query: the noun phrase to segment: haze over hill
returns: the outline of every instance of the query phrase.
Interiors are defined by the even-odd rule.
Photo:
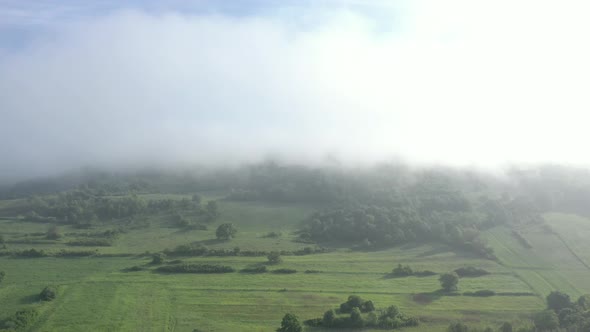
[[[272,156],[295,162],[318,162],[333,160],[357,164],[400,158],[415,163],[438,163],[489,168],[514,163],[562,163],[586,166],[590,162],[586,153],[590,81],[590,50],[585,40],[590,29],[590,5],[584,1],[551,2],[547,1],[497,1],[485,3],[470,1],[400,1],[393,4],[377,1],[359,3],[355,1],[271,4],[255,1],[255,6],[230,8],[204,1],[188,10],[179,4],[156,5],[104,3],[100,6],[59,2],[53,8],[6,0],[0,10],[0,151],[0,179],[49,174],[81,166],[174,165],[192,163],[215,165],[254,161]]]

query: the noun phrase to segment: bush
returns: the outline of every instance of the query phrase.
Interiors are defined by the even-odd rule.
[[[267,257],[269,264],[278,264],[282,262],[282,259],[279,252],[275,251],[273,251],[267,255]]]
[[[264,238],[278,238],[282,236],[282,233],[280,232],[276,232],[272,231],[274,232],[270,232],[262,236]]]
[[[281,269],[277,269],[272,271],[272,273],[279,274],[292,274],[298,272],[294,269],[283,268]]]
[[[487,297],[496,295],[497,294],[493,291],[491,290],[477,290],[479,291],[471,292],[466,292],[462,294],[466,296]]]
[[[39,295],[40,300],[45,301],[51,301],[56,298],[57,293],[57,289],[55,287],[51,286],[46,286],[41,292]]]
[[[489,272],[483,269],[478,268],[470,266],[466,267],[459,268],[453,271],[460,277],[477,277],[490,274],[489,273]]]
[[[281,323],[281,327],[276,330],[278,332],[301,332],[303,329],[297,317],[298,316],[292,315],[294,314],[287,313],[283,318]]]
[[[425,271],[416,271],[414,272],[414,276],[422,277],[433,276],[439,274],[433,271],[427,270],[423,270]]]
[[[134,266],[127,268],[123,269],[123,272],[136,272],[144,270],[144,268],[140,266]]]
[[[38,316],[37,310],[33,308],[29,308],[17,311],[13,316],[7,319],[4,323],[4,327],[11,329],[24,329],[34,323]]]
[[[59,231],[57,226],[56,225],[52,225],[48,230],[46,234],[46,238],[52,240],[56,240],[62,237],[61,233]]]
[[[165,255],[162,253],[157,253],[153,255],[152,256],[152,261],[149,263],[153,265],[158,265],[163,263],[165,259]]]
[[[398,264],[398,266],[392,270],[392,275],[398,277],[402,277],[409,276],[413,275],[413,272],[410,266],[403,266],[400,264]]]
[[[74,240],[68,242],[67,245],[72,246],[100,246],[105,247],[112,246],[112,241],[111,239],[103,238],[86,238],[82,239],[78,239]]]
[[[320,273],[323,271],[315,270],[305,270],[304,273],[309,274],[315,274]]]
[[[54,254],[52,256],[65,258],[68,257],[86,257],[95,255],[98,252],[89,250],[83,251],[77,251],[63,250],[63,249],[58,252]]]
[[[18,251],[13,254],[17,257],[32,258],[34,258],[44,257],[49,256],[43,251],[45,250],[39,250],[32,248],[33,249]]]
[[[446,273],[440,276],[439,280],[442,288],[446,291],[448,292],[457,290],[458,279],[458,275],[457,274],[453,272],[454,273]]]
[[[241,273],[266,273],[267,271],[267,267],[265,266],[258,266],[254,267],[251,267],[240,270]]]
[[[231,267],[227,266],[204,264],[182,264],[178,265],[174,265],[162,266],[156,269],[156,271],[164,273],[206,273],[204,274],[213,273],[230,273],[236,271]]]

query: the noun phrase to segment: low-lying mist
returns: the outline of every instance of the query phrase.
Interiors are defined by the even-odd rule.
[[[184,14],[173,11],[157,14],[132,9],[51,24],[46,31],[17,49],[0,48],[0,181],[10,182],[29,177],[55,174],[85,166],[110,169],[152,167],[236,166],[272,158],[295,164],[365,166],[382,161],[403,160],[411,165],[438,164],[489,169],[514,164],[558,163],[584,165],[590,160],[584,152],[589,138],[587,129],[589,50],[582,42],[588,29],[588,7],[582,3],[556,8],[551,3],[526,1],[518,4],[501,1],[483,6],[460,1],[442,4],[418,2],[385,9],[379,18],[344,8],[331,11],[316,7],[292,12],[287,9],[262,15]]]

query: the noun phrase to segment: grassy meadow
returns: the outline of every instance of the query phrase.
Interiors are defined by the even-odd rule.
[[[0,219],[0,230],[8,250],[42,249],[50,252],[75,249],[94,250],[100,255],[75,258],[44,257],[30,258],[0,257],[0,269],[7,273],[0,287],[0,312],[5,317],[24,307],[37,307],[40,314],[30,331],[198,331],[275,331],[284,313],[293,312],[303,320],[319,317],[328,309],[335,308],[352,293],[373,301],[378,309],[396,304],[404,313],[421,318],[420,326],[406,329],[410,331],[443,331],[452,320],[462,320],[473,326],[497,328],[505,320],[517,325],[527,324],[530,314],[544,308],[544,296],[556,288],[575,296],[590,292],[589,270],[580,260],[586,259],[587,243],[579,231],[572,231],[567,223],[590,234],[590,221],[575,216],[554,214],[546,216],[548,228],[540,225],[519,230],[532,245],[531,249],[523,247],[507,228],[497,227],[484,233],[498,257],[498,261],[482,259],[468,253],[454,250],[442,244],[414,244],[376,251],[357,251],[334,248],[330,252],[301,256],[284,256],[282,264],[267,267],[297,269],[295,274],[250,274],[237,272],[221,274],[164,274],[156,272],[149,254],[179,245],[196,242],[211,248],[240,248],[244,250],[298,250],[310,245],[293,241],[300,221],[313,211],[316,207],[297,204],[273,204],[220,201],[221,217],[205,230],[180,230],[155,217],[148,218],[143,227],[127,230],[109,247],[72,247],[66,243],[84,230],[60,225],[63,237],[52,242],[44,238],[48,225],[6,217]],[[393,278],[387,275],[399,263],[411,265],[415,270],[429,270],[441,273],[465,266],[485,268],[491,274],[473,278],[461,278],[458,291],[465,292],[489,289],[499,293],[526,293],[522,295],[498,295],[490,297],[441,296],[435,292],[440,288],[438,276]],[[238,269],[266,263],[266,257],[170,257],[166,260],[180,259],[184,263],[205,263],[226,265]],[[239,231],[235,239],[224,241],[215,240],[216,225],[228,222],[234,223]],[[47,285],[56,285],[59,293],[54,301],[41,303],[36,295]],[[105,224],[91,231],[110,230],[114,225]],[[265,237],[268,232],[280,232],[281,236],[275,238]],[[18,205],[18,201],[0,202],[3,206]],[[571,246],[558,245],[565,237]],[[140,271],[126,271],[133,266],[141,267]],[[321,273],[303,273],[307,270],[315,270]],[[167,195],[182,199],[182,195]]]

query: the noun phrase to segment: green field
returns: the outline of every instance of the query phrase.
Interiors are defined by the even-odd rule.
[[[284,261],[276,267],[297,269],[298,273],[285,275],[268,273],[262,274],[231,273],[210,275],[198,274],[156,274],[146,252],[156,252],[193,242],[203,243],[212,248],[232,248],[238,246],[243,250],[297,250],[309,245],[292,241],[299,222],[315,209],[311,206],[283,204],[241,203],[222,201],[221,218],[204,230],[181,231],[154,217],[145,227],[126,231],[109,247],[85,247],[80,249],[95,250],[101,254],[127,254],[123,257],[96,256],[79,258],[26,258],[0,257],[0,269],[8,273],[0,288],[1,313],[5,317],[24,307],[38,307],[41,314],[30,331],[191,331],[197,328],[203,331],[274,331],[286,312],[296,313],[303,320],[319,317],[327,310],[336,307],[353,293],[373,301],[378,308],[395,304],[405,313],[419,317],[422,323],[411,331],[443,331],[452,320],[462,320],[473,326],[497,326],[507,320],[519,325],[527,324],[530,314],[544,308],[544,296],[556,288],[575,296],[590,292],[589,270],[571,251],[587,252],[587,245],[579,231],[572,232],[565,222],[571,222],[573,227],[589,224],[586,219],[554,214],[546,216],[552,232],[540,225],[520,230],[533,246],[530,250],[518,243],[507,228],[494,228],[485,233],[500,260],[485,260],[468,253],[455,251],[442,244],[406,245],[379,251],[352,251],[348,249],[336,249],[328,253],[299,256],[283,256]],[[440,287],[437,276],[423,277],[387,278],[387,274],[397,263],[408,264],[418,270],[430,270],[440,273],[464,266],[477,266],[492,273],[486,276],[460,279],[460,292],[489,289],[497,292],[534,293],[528,296],[471,297],[467,296],[430,296],[427,301],[414,299],[415,294],[436,292]],[[9,249],[74,250],[66,244],[67,237],[56,241],[42,240],[48,225],[7,218],[0,220],[0,228]],[[181,257],[183,262],[221,264],[238,269],[266,262],[266,257]],[[233,222],[239,229],[238,237],[230,241],[215,241],[215,226],[225,222]],[[37,295],[45,285],[55,285],[59,288],[56,300],[46,303],[37,301]],[[63,234],[75,234],[81,231],[65,225],[59,229]],[[281,231],[282,237],[268,238],[262,236],[272,231]],[[125,267],[142,266],[142,271],[124,272]],[[560,237],[566,238],[571,247],[559,246]],[[108,223],[92,231],[112,228]],[[304,270],[319,270],[318,274],[305,274]],[[583,230],[590,235],[590,226]]]

